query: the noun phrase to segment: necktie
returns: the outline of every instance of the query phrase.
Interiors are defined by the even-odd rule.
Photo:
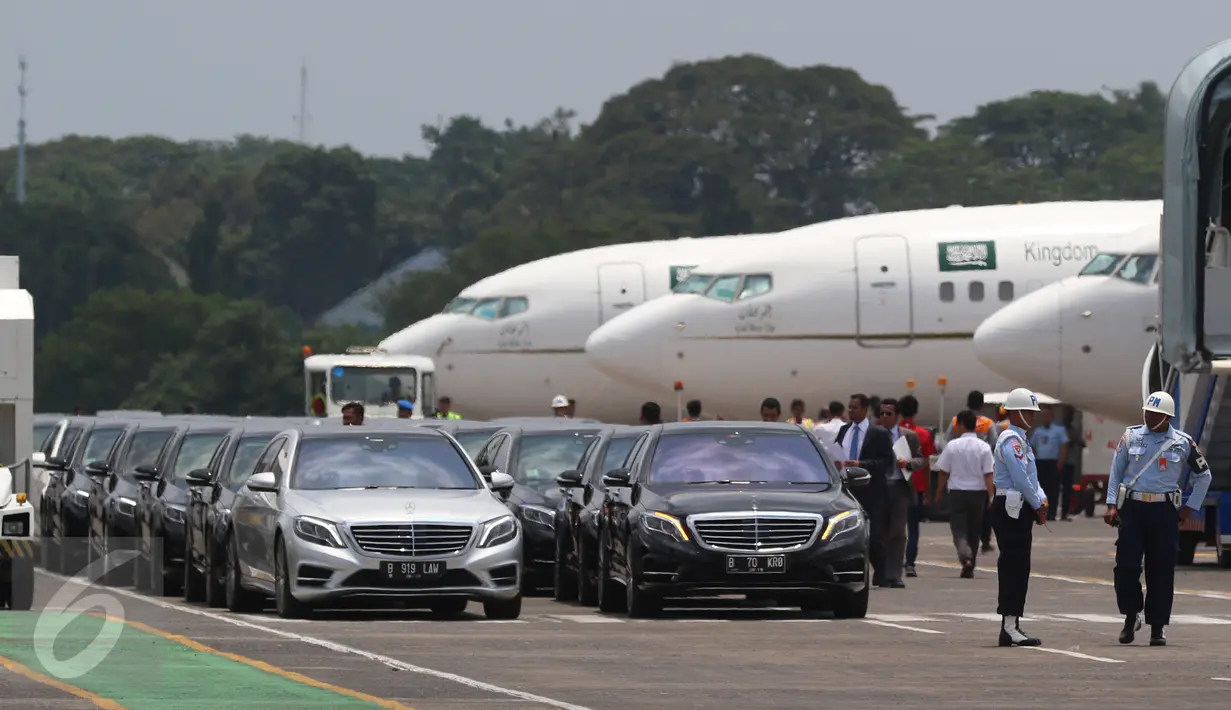
[[[851,426],[851,437],[849,453],[851,460],[858,460],[858,449],[860,428],[858,424],[856,424]]]

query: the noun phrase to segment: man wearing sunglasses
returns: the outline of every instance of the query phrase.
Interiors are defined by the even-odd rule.
[[[884,586],[892,588],[904,588],[903,576],[908,533],[907,528],[910,509],[915,497],[911,481],[912,472],[925,466],[920,440],[916,432],[900,426],[897,399],[887,398],[880,401],[877,424],[887,430],[894,444],[905,436],[910,452],[909,459],[897,455],[895,465],[887,476],[888,494],[887,528],[885,532],[885,565]]]

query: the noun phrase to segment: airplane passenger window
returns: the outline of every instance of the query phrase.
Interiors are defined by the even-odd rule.
[[[445,313],[468,313],[475,305],[477,299],[458,297],[449,303],[444,310]]]
[[[736,275],[734,276],[722,276],[715,280],[713,284],[705,294],[709,297],[729,302],[735,300],[736,290],[740,281],[740,276]]]
[[[973,302],[981,302],[984,297],[984,284],[980,281],[971,281],[968,287],[968,297]]]
[[[1155,264],[1157,260],[1157,255],[1151,254],[1136,254],[1128,257],[1116,271],[1114,275],[1119,278],[1142,284],[1148,283],[1153,273]]]
[[[713,279],[713,275],[696,274],[695,272],[686,279],[678,284],[673,290],[674,293],[685,294],[695,294],[704,293],[709,284]]]
[[[1010,281],[1000,281],[998,288],[998,293],[1000,301],[1007,302],[1013,300],[1014,294],[1014,284]]]
[[[744,282],[739,297],[740,300],[747,299],[767,293],[773,289],[772,276],[768,274],[751,274],[744,277]]]
[[[528,310],[528,300],[524,297],[507,297],[504,300],[500,310],[500,317],[503,318],[522,313]]]
[[[950,302],[954,301],[955,295],[955,290],[953,282],[946,281],[941,283],[939,289],[939,297],[942,302]]]
[[[1124,254],[1099,253],[1079,272],[1078,276],[1094,275],[1105,276],[1110,274],[1125,256]]]
[[[480,318],[487,320],[494,320],[498,314],[502,298],[488,298],[480,300],[474,308],[471,314]]]

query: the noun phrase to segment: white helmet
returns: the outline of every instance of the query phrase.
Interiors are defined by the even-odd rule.
[[[551,405],[552,408],[563,408],[568,407],[569,403],[567,398],[563,395],[558,395],[553,398]]]
[[[1016,388],[1009,393],[1006,398],[1003,406],[1006,411],[1020,410],[1039,411],[1038,401],[1034,393],[1027,389],[1023,388]]]
[[[1161,391],[1157,391],[1150,394],[1146,399],[1143,405],[1143,411],[1153,412],[1163,414],[1173,418],[1175,414],[1175,407],[1173,398],[1167,392]]]

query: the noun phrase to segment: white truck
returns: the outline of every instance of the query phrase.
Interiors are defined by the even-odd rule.
[[[33,602],[35,557],[37,553],[34,537],[34,508],[28,501],[26,493],[15,493],[13,475],[7,467],[0,466],[0,604],[12,610],[29,610]]]
[[[409,400],[414,406],[411,418],[422,419],[435,404],[434,364],[431,358],[411,355],[392,355],[378,348],[364,347],[350,347],[345,354],[313,354],[306,347],[304,353],[305,404],[307,416],[340,417],[343,406],[353,401],[364,405],[365,416],[370,418],[397,417],[399,400]]]

